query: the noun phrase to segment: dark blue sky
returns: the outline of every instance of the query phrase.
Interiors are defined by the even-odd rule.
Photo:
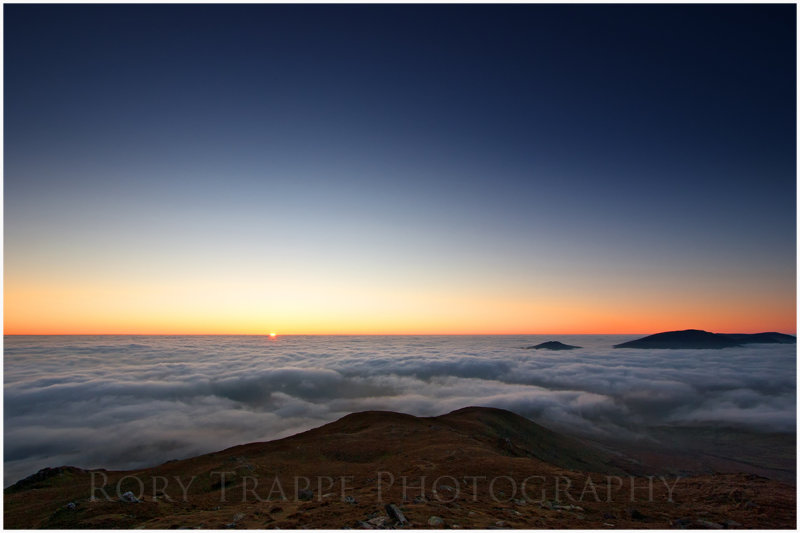
[[[195,5],[5,5],[5,194],[6,278],[24,284],[60,276],[74,281],[95,270],[115,280],[168,276],[218,263],[200,277],[287,278],[322,286],[335,277],[343,287],[367,293],[389,285],[456,292],[477,286],[487,287],[486,301],[507,298],[545,302],[561,293],[578,303],[583,295],[600,310],[611,294],[638,294],[644,307],[676,291],[690,308],[742,289],[742,300],[729,305],[769,308],[793,310],[795,269],[795,5],[697,5],[379,5],[375,6]],[[166,268],[157,275],[150,272],[154,261]],[[367,275],[375,285],[354,286]],[[242,263],[259,266],[242,274]]]

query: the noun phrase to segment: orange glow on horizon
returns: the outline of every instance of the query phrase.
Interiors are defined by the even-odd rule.
[[[681,292],[664,288],[628,292],[630,296],[620,297],[613,288],[604,291],[575,287],[568,291],[552,288],[470,286],[466,287],[350,284],[337,286],[300,280],[293,284],[287,280],[279,290],[266,282],[256,283],[184,279],[158,283],[130,280],[123,285],[109,281],[68,283],[51,280],[17,280],[12,284],[6,276],[4,307],[4,334],[11,335],[263,335],[267,323],[270,340],[284,335],[407,335],[648,334],[664,331],[694,329],[728,333],[750,333],[773,331],[792,334],[796,332],[795,295],[776,286],[742,287],[737,291],[703,292],[703,287],[686,286]]]
[[[536,335],[621,334],[642,335],[674,330],[695,329],[726,333],[752,333],[771,331],[796,334],[795,318],[778,312],[761,316],[757,322],[730,309],[709,315],[701,311],[690,312],[674,309],[660,309],[656,312],[626,313],[621,310],[603,310],[587,307],[548,313],[547,306],[510,305],[503,310],[495,309],[499,319],[488,322],[480,312],[470,316],[462,311],[455,321],[441,316],[427,316],[425,321],[407,317],[387,317],[386,321],[367,316],[335,318],[312,314],[304,318],[293,314],[280,321],[269,315],[265,321],[281,323],[282,336],[293,335]],[[69,315],[41,314],[34,318],[47,320],[27,321],[35,317],[28,313],[13,315],[6,309],[4,323],[6,335],[264,335],[257,317],[244,315],[238,318],[190,315],[181,317],[154,312],[147,315],[124,314],[113,317],[99,315],[86,310]],[[279,335],[270,331],[268,338],[275,341]]]

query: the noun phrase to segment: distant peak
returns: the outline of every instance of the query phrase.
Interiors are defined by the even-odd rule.
[[[536,349],[559,350],[569,350],[581,348],[580,346],[575,346],[562,343],[558,341],[549,341],[533,346],[526,347],[526,349]]]
[[[662,349],[715,349],[735,347],[745,344],[763,343],[768,344],[792,344],[797,342],[794,336],[772,332],[752,334],[723,334],[694,329],[672,331],[659,333],[613,346],[617,348]]]

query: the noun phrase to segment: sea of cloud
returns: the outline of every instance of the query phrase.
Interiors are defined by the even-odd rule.
[[[597,438],[640,434],[651,425],[719,424],[761,431],[794,433],[796,425],[796,345],[757,345],[719,350],[648,350],[612,349],[613,344],[636,338],[631,336],[278,337],[155,337],[6,337],[4,351],[4,486],[45,467],[67,464],[87,468],[132,469],[222,449],[236,444],[280,438],[329,422],[354,411],[393,410],[422,416],[439,415],[471,404],[506,408],[556,430]],[[556,352],[522,349],[549,339],[584,346],[579,350]]]

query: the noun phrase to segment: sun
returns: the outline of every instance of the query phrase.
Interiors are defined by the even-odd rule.
[[[271,339],[275,339],[277,336],[277,334],[273,332],[272,332],[268,334]]]

